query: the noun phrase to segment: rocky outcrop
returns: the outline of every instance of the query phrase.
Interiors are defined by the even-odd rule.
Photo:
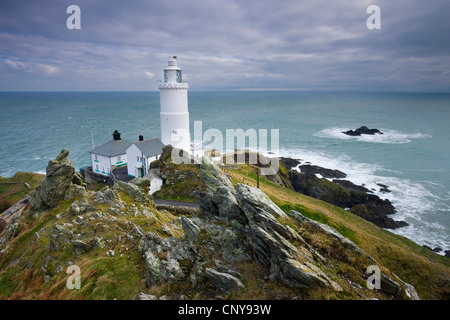
[[[291,170],[289,172],[289,179],[295,191],[326,202],[333,204],[342,208],[350,208],[351,212],[383,228],[393,229],[409,225],[403,221],[396,221],[388,216],[397,212],[390,201],[386,199],[382,199],[376,195],[370,193],[371,191],[361,186],[357,186],[350,182],[345,180],[334,180],[336,183],[323,179],[318,178],[314,175],[311,175]]]
[[[83,195],[85,188],[72,182],[81,183],[78,176],[74,179],[75,170],[74,165],[69,156],[69,150],[63,149],[55,160],[50,160],[47,167],[45,177],[38,188],[33,193],[30,200],[31,212],[33,213],[53,208],[57,205],[59,201],[65,198],[66,191],[68,190],[66,199],[72,199],[75,197]]]
[[[350,136],[360,136],[363,134],[372,135],[379,134],[383,134],[382,132],[377,129],[370,129],[366,126],[361,126],[361,127],[355,130],[350,130],[343,132],[341,133],[343,133]]]
[[[338,284],[333,281],[315,265],[314,256],[308,249],[306,243],[296,231],[281,223],[276,219],[288,219],[287,215],[260,190],[240,183],[235,189],[229,178],[214,164],[204,159],[201,168],[201,173],[205,181],[206,191],[202,193],[197,193],[197,198],[203,216],[211,218],[216,216],[225,218],[230,222],[234,220],[245,227],[237,231],[243,233],[248,240],[248,244],[256,258],[261,263],[269,267],[270,271],[269,278],[273,281],[277,281],[296,288],[306,288],[327,287],[341,290]],[[291,241],[299,242],[305,244],[299,250]],[[236,213],[245,217],[236,220]],[[221,203],[229,204],[220,207]]]
[[[147,204],[151,204],[152,200],[151,196],[144,192],[142,188],[137,185],[130,182],[131,183],[121,182],[123,181],[118,181],[113,185],[113,190],[118,191],[125,191],[126,193],[137,201]]]
[[[228,177],[215,165],[206,160],[200,165],[201,176],[205,183],[205,190],[197,193],[201,210],[188,212],[183,215],[156,209],[146,191],[146,180],[137,180],[132,183],[118,183],[112,187],[106,187],[99,191],[82,192],[80,184],[70,184],[65,190],[61,199],[75,198],[70,207],[66,204],[54,215],[45,215],[45,225],[29,238],[31,250],[39,247],[39,259],[29,259],[30,253],[25,254],[28,269],[35,260],[39,261],[39,276],[43,276],[44,282],[54,281],[56,273],[60,273],[68,266],[82,262],[88,269],[88,259],[95,259],[95,267],[85,272],[86,285],[92,286],[96,280],[110,277],[117,262],[120,270],[132,270],[133,277],[130,281],[135,282],[134,275],[142,276],[148,289],[146,293],[135,291],[140,299],[155,299],[154,293],[169,288],[169,299],[181,298],[180,294],[172,295],[174,288],[180,288],[191,297],[228,297],[239,296],[256,287],[273,292],[292,292],[294,287],[301,294],[315,294],[315,290],[336,297],[346,296],[336,291],[349,290],[348,281],[359,282],[365,276],[363,268],[369,264],[377,264],[375,260],[332,227],[308,218],[296,211],[286,213],[261,190],[244,184],[233,185]],[[414,288],[383,268],[382,282],[383,296],[398,298],[418,298]],[[13,220],[7,227],[8,237],[14,237],[21,231],[17,220]],[[365,298],[374,295],[359,284],[360,297]],[[166,284],[179,283],[171,287]],[[333,254],[327,251],[329,245]]]
[[[290,228],[278,222],[275,218],[287,218],[286,214],[278,207],[258,189],[242,184],[238,184],[236,194],[239,204],[249,220],[248,231],[251,245],[258,261],[261,263],[270,267],[270,279],[274,281],[280,281],[289,286],[300,288],[330,287],[340,291],[341,289],[338,284],[328,278],[315,264],[313,255],[307,248],[303,246],[299,249],[289,242],[294,240],[305,244],[305,242],[297,232]]]
[[[207,158],[203,158],[200,168],[200,172],[205,185],[205,191],[196,191],[194,194],[202,212],[211,216],[219,216],[245,224],[247,223],[247,218],[239,207],[235,197],[235,188],[229,179],[217,165]]]

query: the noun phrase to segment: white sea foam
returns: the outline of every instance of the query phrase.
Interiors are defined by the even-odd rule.
[[[342,133],[346,131],[351,130],[350,128],[334,127],[330,127],[320,131],[314,134],[315,136],[323,138],[328,138],[346,140],[355,140],[363,142],[376,143],[398,144],[409,143],[412,139],[431,138],[431,135],[419,132],[413,133],[403,133],[396,130],[390,129],[380,129],[383,134],[368,135],[354,136],[350,136]]]
[[[391,172],[376,164],[358,163],[346,155],[333,156],[328,154],[301,149],[290,149],[288,150],[280,150],[280,155],[283,156],[301,160],[303,165],[307,162],[326,168],[340,170],[347,174],[346,179],[358,185],[363,185],[382,199],[387,199],[392,202],[397,211],[394,215],[390,216],[395,220],[405,220],[410,226],[396,229],[391,231],[411,239],[421,245],[425,244],[433,248],[438,247],[445,249],[449,249],[450,243],[448,236],[450,232],[442,232],[448,228],[437,222],[429,222],[428,219],[423,219],[424,214],[430,215],[436,210],[447,210],[442,207],[442,200],[436,196],[430,191],[426,182],[420,183],[395,177],[382,175]],[[390,193],[380,192],[381,187],[377,184],[387,185]],[[449,201],[450,197],[445,201]]]

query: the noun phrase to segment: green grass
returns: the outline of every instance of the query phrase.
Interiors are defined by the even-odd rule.
[[[44,177],[44,175],[35,173],[23,172],[18,172],[13,176],[8,178],[0,177],[0,199],[9,200],[13,202],[17,202],[22,198],[27,195],[31,195],[33,191],[40,183]],[[26,182],[31,188],[27,188],[25,185]]]

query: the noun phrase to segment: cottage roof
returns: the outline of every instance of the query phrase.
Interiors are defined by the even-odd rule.
[[[132,145],[133,144],[129,142],[124,140],[114,140],[114,139],[90,151],[91,154],[95,154],[104,156],[108,157],[112,157],[126,154],[126,151],[128,147]]]
[[[162,153],[162,149],[165,145],[157,138],[152,138],[154,139],[149,139],[141,141],[137,141],[133,143],[133,144],[137,146],[140,151],[142,152],[145,157],[152,157],[158,155]]]

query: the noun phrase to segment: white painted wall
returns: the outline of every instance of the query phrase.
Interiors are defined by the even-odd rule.
[[[94,173],[100,174],[106,176],[110,174],[111,168],[111,161],[109,157],[101,156],[102,155],[91,154],[92,165],[92,169]]]
[[[161,178],[153,176],[151,179],[150,184],[149,193],[150,195],[161,189],[163,182],[163,181]]]
[[[112,157],[110,158],[111,164],[111,168],[114,164],[117,167],[124,166],[122,165],[127,165],[127,155],[125,154],[123,154],[118,156]]]
[[[191,152],[190,147],[189,115],[188,108],[188,83],[178,83],[175,76],[177,71],[181,71],[181,69],[177,67],[177,62],[176,58],[170,58],[168,62],[168,67],[164,69],[168,76],[165,82],[159,85],[160,93],[160,113],[161,135],[161,142],[165,145],[171,144],[172,146]]]
[[[128,165],[127,169],[128,173],[129,176],[138,177],[138,168],[144,168],[145,164],[144,175],[148,174],[149,170],[149,167],[150,163],[159,158],[159,155],[151,157],[146,158],[148,157],[143,156],[141,150],[140,152],[139,148],[134,144],[127,149],[127,155]]]
[[[126,151],[128,167],[128,175],[133,177],[137,177],[138,176],[137,172],[138,174],[137,168],[142,168],[142,161],[141,163],[140,159],[142,156],[142,152],[138,149],[136,145],[132,144]],[[138,160],[139,157],[139,162]]]
[[[126,154],[121,155],[113,157],[108,157],[100,155],[95,154],[91,153],[91,159],[93,172],[106,176],[110,174],[112,166],[114,166],[118,167],[127,164],[127,158]]]

